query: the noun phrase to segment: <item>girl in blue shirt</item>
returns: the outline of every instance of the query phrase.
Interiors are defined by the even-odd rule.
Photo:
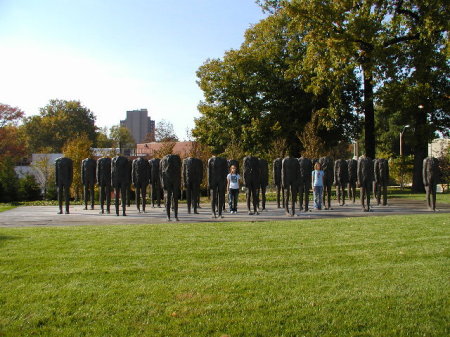
[[[324,172],[321,168],[321,164],[317,162],[314,166],[314,171],[312,171],[312,181],[314,200],[314,208],[318,210],[321,210],[322,205],[323,185],[323,180]]]

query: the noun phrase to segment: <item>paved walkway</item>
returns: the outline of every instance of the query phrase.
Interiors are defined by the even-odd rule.
[[[243,203],[240,203],[240,211],[236,214],[224,213],[224,218],[213,219],[211,215],[210,206],[203,203],[198,215],[187,213],[187,208],[185,204],[180,204],[179,211],[179,220],[183,223],[214,222],[257,221],[291,220],[348,217],[375,216],[409,214],[430,214],[424,201],[400,199],[390,199],[388,206],[374,206],[371,212],[362,212],[359,203],[340,206],[334,201],[332,205],[332,210],[328,210],[304,212],[299,212],[293,217],[286,216],[283,209],[277,209],[275,202],[269,202],[266,210],[257,215],[248,215]],[[84,210],[82,205],[70,206],[70,215],[57,215],[57,206],[22,206],[0,213],[0,227],[48,226],[85,225],[154,224],[167,222],[164,208],[147,208],[147,213],[139,213],[134,205],[127,209],[127,217],[117,216],[113,214],[99,214],[99,207],[93,210]],[[450,204],[438,204],[437,213],[450,213]]]

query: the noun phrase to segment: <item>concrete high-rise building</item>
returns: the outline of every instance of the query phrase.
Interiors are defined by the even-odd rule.
[[[127,127],[130,131],[136,143],[142,143],[145,141],[150,142],[155,140],[155,121],[148,117],[148,109],[141,109],[139,110],[132,110],[126,112],[126,119],[120,121],[120,126]]]

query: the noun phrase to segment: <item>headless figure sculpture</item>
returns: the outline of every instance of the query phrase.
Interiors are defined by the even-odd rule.
[[[81,169],[81,173],[82,183],[84,187],[84,194],[83,192],[84,198],[85,210],[88,210],[87,206],[89,199],[91,202],[91,209],[94,209],[94,189],[96,182],[96,160],[89,158],[87,158],[82,161]]]
[[[217,217],[216,210],[217,206],[218,217],[223,218],[222,214],[225,201],[226,177],[228,172],[227,169],[228,165],[226,159],[221,157],[213,157],[208,160],[208,187],[210,191],[211,199],[211,206],[213,219]]]
[[[188,211],[188,214],[191,214],[191,208],[193,208],[195,214],[199,214],[197,210],[199,194],[200,194],[200,186],[203,179],[203,162],[197,158],[192,158],[190,157],[183,160],[182,168],[183,176],[183,183],[186,190],[186,195]]]
[[[355,203],[356,197],[356,193],[357,173],[357,160],[353,159],[349,159],[348,161],[347,159],[348,171],[348,176],[349,180],[348,185],[349,200],[352,200],[353,203]]]
[[[371,159],[365,156],[361,156],[358,161],[357,171],[358,183],[360,187],[360,194],[362,210],[366,212],[370,211],[370,200],[373,178],[373,164]],[[365,206],[365,200],[368,203]]]
[[[161,205],[161,181],[159,172],[160,160],[159,158],[155,158],[150,160],[149,159],[150,169],[150,181],[151,185],[152,203],[152,207],[156,206],[155,205],[155,200],[159,208]]]
[[[107,214],[111,213],[110,212],[111,196],[111,159],[107,157],[103,157],[97,160],[97,182],[100,188],[100,196],[101,214],[104,214],[104,210],[105,198],[106,200]]]
[[[285,196],[285,209],[286,215],[295,216],[295,202],[296,202],[299,183],[299,177],[300,167],[299,162],[297,158],[289,157],[285,157],[282,162],[282,183]],[[291,199],[291,210],[289,210],[289,202]]]
[[[73,179],[73,162],[70,158],[64,157],[59,157],[55,162],[55,175],[56,181],[59,210],[58,214],[63,214],[63,206],[62,208],[63,201],[63,197],[65,202],[65,213],[69,215],[69,205],[70,187],[72,183]]]
[[[281,175],[282,165],[282,158],[278,158],[273,161],[273,180],[276,187],[277,208],[284,208],[285,199],[282,187]],[[280,205],[280,195],[281,193],[282,200],[282,204],[283,206]]]
[[[440,178],[440,174],[439,163],[437,159],[432,157],[428,157],[424,159],[422,172],[423,176],[423,182],[425,187],[428,207],[429,210],[436,211],[436,189]]]
[[[319,161],[321,165],[322,170],[324,171],[323,184],[324,187],[323,192],[323,204],[325,209],[331,209],[331,194],[334,177],[334,166],[333,159],[330,157],[322,157]]]
[[[146,195],[147,187],[149,182],[150,174],[150,166],[147,160],[141,157],[136,159],[132,161],[132,181],[134,185],[135,189],[136,206],[140,214],[141,199],[142,201],[142,210],[145,214],[146,202]]]
[[[345,192],[346,184],[347,186],[349,180],[348,177],[348,166],[347,161],[346,161],[342,159],[339,159],[335,161],[334,168],[334,182],[336,186],[338,202],[340,206],[344,206],[345,204]]]
[[[304,157],[298,158],[299,164],[299,203],[300,211],[303,210],[308,213],[309,207],[309,192],[311,188],[312,174],[313,169],[311,160]]]
[[[179,196],[181,185],[181,160],[179,156],[174,154],[169,154],[164,157],[160,162],[160,172],[161,184],[163,189],[165,193],[165,202],[167,218],[168,221],[171,221],[171,203],[173,199],[173,206],[174,216],[177,222],[178,220],[178,204]]]
[[[260,184],[260,175],[259,162],[258,158],[251,156],[246,156],[243,160],[243,183],[247,190],[246,197],[247,207],[249,215],[258,214],[258,192]],[[251,199],[253,206],[253,213],[251,210]]]
[[[389,181],[389,168],[388,161],[383,158],[381,159],[377,159],[374,164],[374,177],[375,185],[376,189],[374,191],[378,206],[381,202],[381,195],[383,199],[382,202],[383,207],[387,205],[387,188]]]
[[[129,189],[130,181],[130,173],[129,162],[127,158],[122,156],[117,156],[112,159],[111,170],[111,184],[114,189],[115,193],[115,205],[116,215],[119,216],[119,204],[120,198],[122,203],[122,215],[126,217],[127,193]]]

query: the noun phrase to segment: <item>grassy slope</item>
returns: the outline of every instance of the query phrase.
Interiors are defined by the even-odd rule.
[[[147,335],[152,336],[402,336],[443,336],[449,333],[449,225],[448,214],[416,216],[378,217],[293,222],[177,224],[126,226],[96,226],[0,229],[0,335],[107,336]]]
[[[10,204],[0,204],[0,213],[4,211],[6,211],[14,208],[16,207],[18,207]]]

